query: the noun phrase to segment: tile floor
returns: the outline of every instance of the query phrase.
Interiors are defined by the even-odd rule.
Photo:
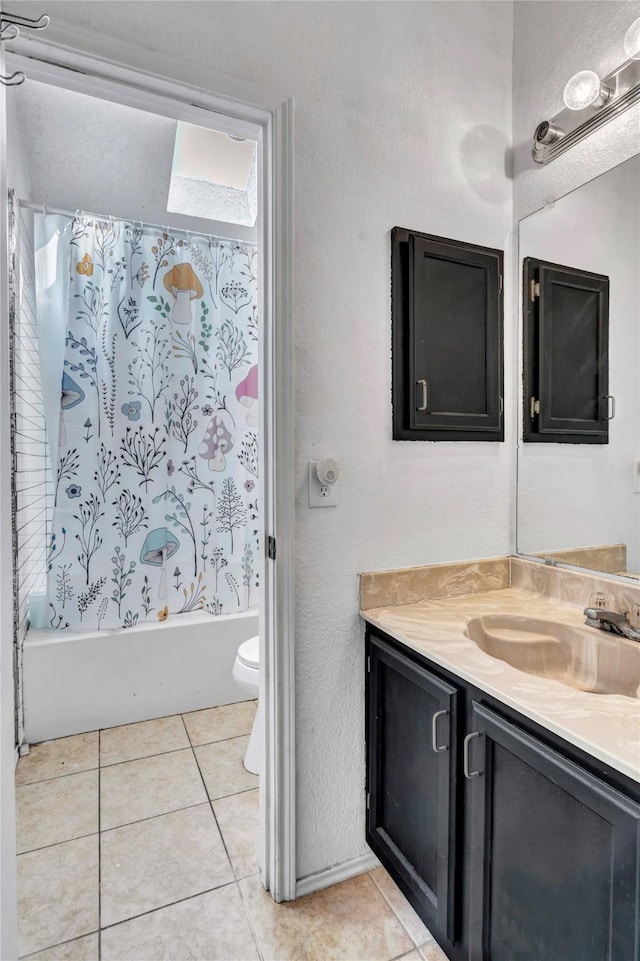
[[[276,905],[261,887],[257,866],[258,779],[243,768],[242,760],[255,712],[255,702],[246,702],[65,738],[33,746],[17,767],[19,944],[21,957],[37,961],[324,961],[447,961],[430,934],[382,868],[288,904]]]

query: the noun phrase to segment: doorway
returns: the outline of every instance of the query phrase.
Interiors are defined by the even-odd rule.
[[[9,68],[23,70],[30,80],[57,92],[92,98],[117,108],[141,111],[144,115],[255,140],[259,151],[257,180],[264,203],[256,225],[260,264],[259,314],[263,318],[260,346],[262,395],[260,468],[264,479],[261,545],[269,544],[268,558],[263,550],[261,587],[264,601],[260,615],[261,657],[261,696],[265,710],[265,758],[261,782],[261,855],[262,881],[277,902],[295,897],[292,610],[293,434],[290,406],[292,366],[291,305],[291,104],[260,90],[238,89],[236,82],[177,62],[165,64],[167,75],[160,77],[151,70],[152,58],[143,51],[99,39],[85,32],[74,31],[70,42],[68,26],[51,23],[46,38],[14,40],[7,58]],[[10,894],[4,886],[2,915],[9,917],[12,910],[3,902]],[[172,226],[172,215],[168,211],[160,226]],[[3,571],[9,545],[3,545]],[[100,210],[90,212],[108,215],[114,211]]]

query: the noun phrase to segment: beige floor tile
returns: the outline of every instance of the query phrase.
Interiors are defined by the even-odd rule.
[[[199,711],[183,715],[185,724],[193,746],[250,734],[256,711],[256,702],[252,700]]]
[[[370,876],[376,884],[398,917],[401,923],[407,931],[416,947],[433,939],[431,933],[425,925],[384,868],[380,867],[370,872]]]
[[[98,771],[94,770],[16,787],[17,851],[21,853],[98,832]]]
[[[102,932],[102,957],[103,961],[174,961],[189,959],[204,959],[214,961],[257,961],[258,955],[236,885],[232,884],[218,890],[180,902],[107,929]]]
[[[397,961],[423,961],[422,957],[417,948],[406,954],[402,955]]]
[[[188,749],[110,766],[102,769],[100,783],[101,827],[103,831],[114,827],[177,810],[206,801],[207,797],[198,768],[191,749]]]
[[[238,879],[255,874],[259,871],[258,858],[259,834],[259,790],[253,790],[219,799],[213,803],[214,810],[223,839],[230,857],[235,874]]]
[[[194,750],[210,799],[215,799],[258,787],[259,780],[258,776],[251,774],[244,768],[243,761],[249,739],[248,737],[238,737],[229,740],[198,746]]]
[[[412,949],[411,941],[373,881],[365,874],[296,901],[276,905],[264,890],[258,877],[247,878],[239,883],[265,961],[386,961]]]
[[[20,855],[17,860],[18,933],[20,957],[98,930],[98,835],[68,841],[45,849]]]
[[[448,961],[447,956],[436,942],[432,940],[432,941],[424,945],[420,949],[420,953],[423,961]]]
[[[88,770],[98,767],[98,732],[92,732],[40,743],[31,746],[29,754],[19,760],[16,772],[16,784],[20,785]]]
[[[103,833],[101,840],[101,919],[104,927],[233,881],[233,873],[209,804],[203,805],[171,813]]]
[[[100,732],[100,764],[104,766],[125,761],[141,758],[190,747],[190,743],[181,716],[177,715],[107,729]]]
[[[24,961],[98,961],[99,955],[98,934],[96,933],[46,949],[44,951],[29,955]]]

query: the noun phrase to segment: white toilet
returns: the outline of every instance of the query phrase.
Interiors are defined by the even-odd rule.
[[[232,671],[234,679],[240,688],[255,699],[259,697],[259,636],[255,636],[242,643],[239,647]],[[261,702],[258,698],[258,706],[244,760],[244,766],[250,773],[259,774],[262,765],[263,745],[263,715]]]

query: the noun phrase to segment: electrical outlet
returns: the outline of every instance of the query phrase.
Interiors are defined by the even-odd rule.
[[[318,477],[317,466],[318,462],[312,460],[308,465],[308,487],[309,507],[313,508],[318,507],[337,507],[338,481],[328,484],[323,484]]]

